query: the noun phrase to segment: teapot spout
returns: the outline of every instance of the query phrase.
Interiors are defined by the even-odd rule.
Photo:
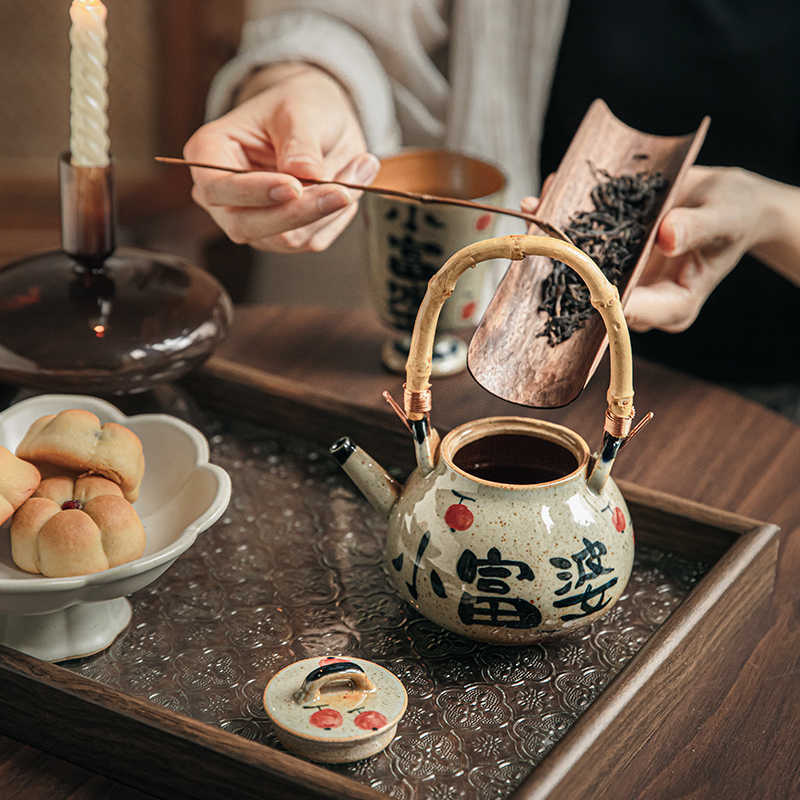
[[[402,491],[400,484],[396,481],[373,459],[364,451],[353,443],[349,437],[342,437],[330,446],[329,451],[368,501],[375,509],[387,516]]]

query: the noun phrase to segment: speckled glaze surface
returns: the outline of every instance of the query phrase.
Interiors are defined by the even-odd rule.
[[[424,205],[399,198],[366,193],[362,201],[367,224],[367,247],[370,294],[376,310],[383,321],[398,330],[411,331],[428,282],[449,255],[465,245],[491,236],[496,226],[497,216],[481,210],[433,204]],[[497,167],[466,156],[442,151],[410,149],[384,159],[375,185],[445,196],[467,197],[490,204],[503,205],[506,180]],[[438,328],[440,332],[460,329],[477,324],[491,297],[493,286],[489,270],[474,270],[465,276],[442,310]]]
[[[367,236],[367,264],[370,298],[381,320],[398,331],[410,332],[429,280],[448,256],[464,245],[494,235],[498,216],[478,209],[421,203],[367,192],[362,200]],[[375,181],[377,185],[437,195],[463,197],[494,205],[504,205],[505,178],[497,167],[456,153],[411,149],[383,159],[381,171]],[[462,278],[441,311],[431,373],[439,377],[458,373],[466,368],[467,347],[462,340],[448,333],[477,325],[491,298],[505,265],[499,260],[493,269],[472,270]],[[408,337],[393,335],[386,340],[382,349],[382,361],[390,371],[403,373],[408,355]]]
[[[428,281],[450,254],[464,245],[491,236],[495,227],[495,217],[483,211],[443,206],[423,206],[409,201],[372,194],[365,196],[369,225],[368,229],[369,285],[372,302],[382,321],[399,330],[411,330]],[[444,304],[438,328],[440,333],[477,324],[491,296],[491,275],[489,270],[473,270],[460,281],[452,297]],[[478,199],[482,202],[499,204],[503,199],[499,193]]]
[[[407,693],[401,681],[385,668],[368,660],[349,657],[334,656],[307,658],[293,663],[281,670],[270,679],[264,691],[264,707],[275,728],[276,735],[288,749],[313,760],[328,763],[347,763],[371,756],[383,750],[393,737],[407,705]]]
[[[585,626],[609,611],[625,590],[633,565],[634,541],[629,512],[620,491],[610,478],[599,495],[587,487],[588,446],[577,434],[561,426],[528,418],[500,417],[470,422],[451,431],[442,441],[437,465],[429,475],[415,469],[390,513],[384,566],[399,593],[429,619],[454,632],[476,640],[507,644],[528,644]],[[540,484],[514,485],[482,480],[457,467],[452,457],[464,446],[483,437],[506,433],[535,436],[556,442],[574,454],[579,466],[559,479]]]

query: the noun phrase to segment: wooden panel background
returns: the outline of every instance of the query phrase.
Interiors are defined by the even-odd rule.
[[[198,3],[191,0],[108,0],[110,133],[115,161],[121,223],[133,224],[161,212],[190,206],[189,177],[185,172],[157,167],[151,157],[160,152],[179,152],[186,139],[203,121],[206,92],[213,74],[237,49],[243,15],[244,0]],[[69,0],[28,0],[17,2],[0,2],[0,171],[0,263],[34,250],[47,249],[58,242],[58,189],[56,181],[56,158],[69,145]]]

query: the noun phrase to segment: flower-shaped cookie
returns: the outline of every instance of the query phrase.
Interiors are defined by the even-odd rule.
[[[17,566],[28,572],[41,573],[49,577],[63,577],[98,572],[138,558],[144,553],[145,533],[139,517],[116,483],[97,476],[85,476],[77,479],[70,477],[49,478],[42,481],[37,492],[20,507],[14,516],[11,528],[12,557]]]
[[[40,474],[36,467],[29,463],[18,458],[5,447],[0,446],[0,524],[6,521],[22,503],[30,497],[39,485],[40,481]]]
[[[101,475],[119,484],[126,498],[132,502],[137,499],[144,470],[144,459],[141,441],[133,432],[121,425],[111,422],[101,425],[99,418],[89,411],[73,409],[42,417],[33,423],[16,451],[17,456],[42,467],[51,475],[53,466],[61,468],[61,472],[87,473]]]

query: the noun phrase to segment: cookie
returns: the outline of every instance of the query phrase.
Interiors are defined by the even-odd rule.
[[[78,474],[89,473],[103,476],[119,484],[126,499],[132,502],[137,498],[144,470],[144,457],[141,443],[138,437],[126,427],[112,422],[101,424],[97,416],[85,410],[65,410],[56,415],[44,416],[33,423],[16,451],[17,456],[35,464],[43,464],[51,475],[54,467]]]
[[[5,447],[0,446],[0,524],[6,521],[22,503],[30,497],[40,484],[40,474],[35,466],[17,457]]]
[[[45,479],[34,494],[15,513],[11,527],[12,558],[17,566],[26,571],[52,577],[64,577],[94,573],[134,560],[143,554],[146,542],[145,531],[135,510],[123,496],[121,488],[114,482],[98,476],[70,477],[65,476]]]

